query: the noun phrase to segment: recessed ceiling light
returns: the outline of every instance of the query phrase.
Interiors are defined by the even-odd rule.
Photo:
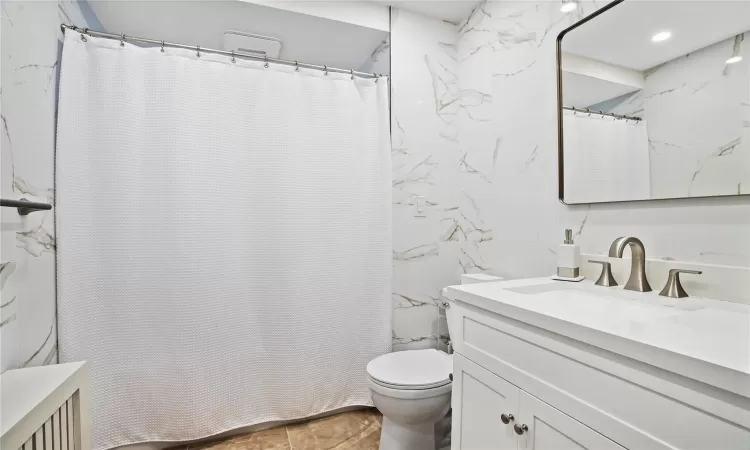
[[[652,36],[652,41],[655,42],[661,42],[666,40],[670,38],[671,36],[671,32],[669,31],[662,31]]]
[[[573,11],[578,8],[577,7],[577,2],[573,1],[567,1],[569,2],[564,2],[560,9],[560,11],[565,13]]]
[[[731,64],[736,63],[742,60],[743,59],[742,56],[733,56],[726,61],[727,64]]]

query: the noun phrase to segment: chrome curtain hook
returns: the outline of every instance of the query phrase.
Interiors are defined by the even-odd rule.
[[[297,60],[295,60],[295,71],[299,71],[299,64]]]
[[[125,35],[123,32],[121,35],[120,46],[123,47],[124,47],[125,43],[124,44],[125,39]]]
[[[88,32],[88,28],[84,28],[82,33],[81,35],[81,39],[83,42],[87,42],[87,40],[85,36]],[[75,31],[75,26],[74,29]]]
[[[353,69],[350,69],[351,79],[354,80],[354,78]]]
[[[202,56],[200,54],[200,46],[197,46],[196,49],[197,52],[196,55],[198,57]]]
[[[235,52],[233,51],[232,50],[231,55],[232,56],[231,61],[232,63],[236,63]]]
[[[267,68],[269,67],[268,58],[267,56],[264,56],[264,67]]]
[[[328,71],[327,66],[324,65],[325,75],[326,76],[328,76]]]
[[[161,44],[161,52],[164,53],[165,51],[165,43],[162,39]]]

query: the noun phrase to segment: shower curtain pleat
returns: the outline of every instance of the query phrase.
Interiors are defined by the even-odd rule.
[[[66,31],[65,37],[61,69],[56,169],[59,341],[61,362],[86,360],[90,363],[93,445],[96,450],[143,442],[192,440],[257,423],[301,418],[347,406],[371,404],[365,368],[367,361],[391,350],[391,196],[387,82],[272,66],[176,49],[144,48]]]

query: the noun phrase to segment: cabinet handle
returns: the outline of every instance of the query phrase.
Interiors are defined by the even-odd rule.
[[[523,424],[519,426],[517,423],[515,426],[514,424],[514,431],[519,435],[523,435],[528,429],[527,425]]]
[[[514,420],[514,416],[511,414],[501,414],[501,421],[505,424],[509,424],[510,422]]]

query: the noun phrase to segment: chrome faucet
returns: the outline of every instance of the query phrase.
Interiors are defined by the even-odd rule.
[[[645,271],[645,249],[643,243],[638,238],[632,237],[620,237],[611,244],[609,251],[609,257],[622,258],[625,247],[629,245],[631,250],[631,256],[632,260],[630,276],[624,288],[626,290],[631,290],[641,292],[648,292],[652,290],[648,282]]]

